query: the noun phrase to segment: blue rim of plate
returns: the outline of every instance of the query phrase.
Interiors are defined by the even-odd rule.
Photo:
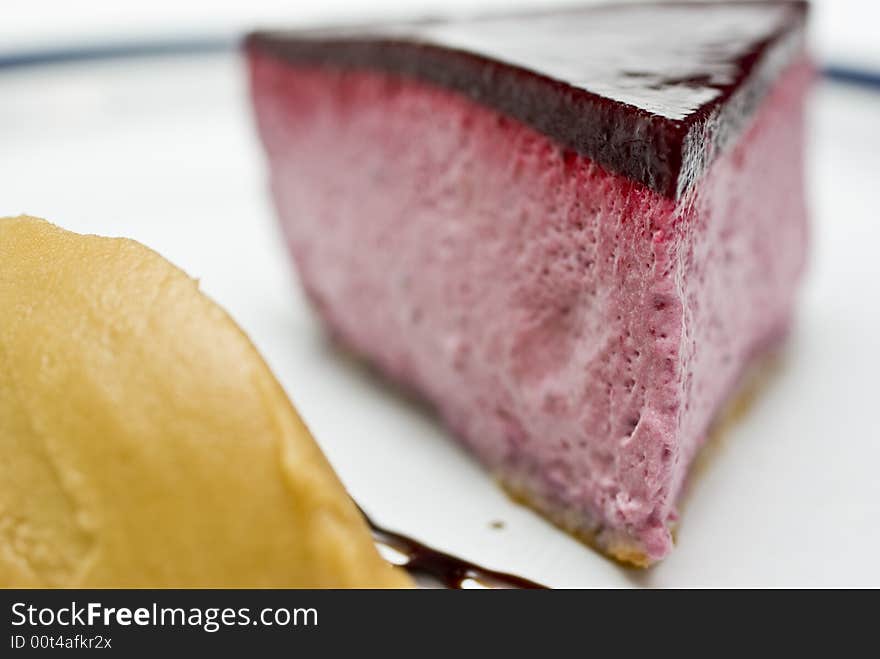
[[[0,72],[7,70],[58,64],[159,56],[187,56],[231,52],[235,50],[241,42],[241,38],[236,36],[198,36],[197,37],[171,38],[147,40],[108,41],[54,48],[25,49],[0,53]]]
[[[112,41],[57,48],[43,48],[0,53],[0,72],[12,69],[69,63],[160,56],[190,56],[203,54],[226,53],[234,51],[241,42],[241,36],[199,36],[195,37],[126,41]],[[832,64],[821,67],[822,76],[833,81],[868,88],[880,91],[880,72],[867,68]]]

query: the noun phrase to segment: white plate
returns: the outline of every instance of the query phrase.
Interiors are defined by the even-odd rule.
[[[629,571],[612,564],[507,499],[434,418],[366,374],[362,368],[328,346],[289,269],[265,190],[265,168],[252,128],[241,61],[229,54],[188,58],[154,58],[0,71],[0,215],[24,212],[45,217],[75,231],[134,237],[159,251],[201,280],[205,289],[233,313],[267,358],[356,499],[379,521],[456,554],[554,586],[880,586],[880,433],[878,429],[880,350],[880,225],[876,202],[880,177],[880,93],[822,85],[814,96],[809,169],[815,235],[812,264],[786,366],[744,420],[729,433],[697,484],[684,512],[677,548],[663,564],[649,571]]]

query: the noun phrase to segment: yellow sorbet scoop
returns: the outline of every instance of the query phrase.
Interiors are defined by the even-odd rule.
[[[398,587],[410,585],[407,575],[382,560],[373,544],[367,526],[282,389],[248,338],[224,311],[199,291],[198,283],[156,253],[134,241],[73,234],[36,218],[0,218],[0,586],[38,587]]]

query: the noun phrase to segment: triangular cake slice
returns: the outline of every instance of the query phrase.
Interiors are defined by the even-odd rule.
[[[693,457],[723,406],[735,393],[747,369],[774,347],[786,332],[806,255],[806,219],[802,174],[802,111],[812,71],[802,50],[806,5],[800,2],[713,2],[610,5],[467,20],[317,31],[255,33],[247,42],[255,114],[270,165],[271,187],[281,224],[307,292],[335,335],[433,403],[453,430],[513,492],[562,526],[619,559],[648,565],[671,550],[677,502]]]
[[[228,315],[199,291],[198,283],[154,252],[133,241],[73,234],[32,217],[0,218],[0,488],[0,587],[399,587],[411,584],[407,576],[381,559],[363,519],[258,352]]]

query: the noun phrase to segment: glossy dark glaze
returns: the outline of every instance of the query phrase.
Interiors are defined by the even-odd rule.
[[[507,589],[543,589],[547,587],[522,577],[484,568],[475,564],[429,547],[420,542],[402,534],[388,530],[378,525],[362,512],[370,527],[376,542],[392,548],[407,557],[407,562],[401,565],[414,576],[429,576],[449,588],[460,589],[466,580],[474,580],[487,587]]]
[[[802,52],[806,2],[778,1],[765,2],[679,3],[609,5],[447,22],[433,21],[353,29],[289,32],[259,32],[249,36],[245,47],[299,64],[348,69],[376,70],[411,77],[452,89],[528,124],[569,148],[668,197],[680,197],[690,188],[708,164],[739,131],[783,69]]]

